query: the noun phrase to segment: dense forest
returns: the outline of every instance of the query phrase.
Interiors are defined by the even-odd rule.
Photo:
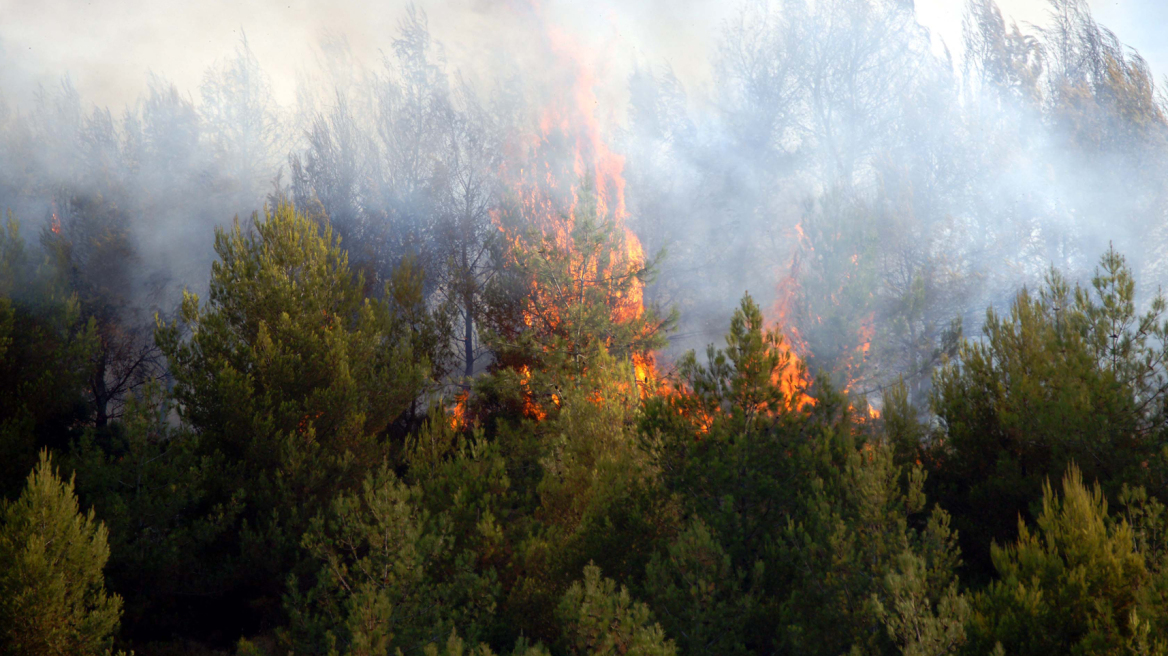
[[[122,115],[85,103],[68,77],[22,106],[0,86],[0,535],[0,654],[673,655],[1168,655],[1168,303],[1158,290],[1168,272],[1168,104],[1145,61],[1093,18],[1084,0],[1050,0],[1048,25],[1010,25],[992,0],[968,0],[960,56],[939,48],[903,0],[750,1],[720,31],[711,89],[687,89],[668,67],[645,66],[621,83],[628,96],[619,121],[603,116],[588,52],[535,5],[514,8],[530,47],[544,54],[537,72],[501,63],[497,80],[475,80],[447,62],[422,10],[407,8],[377,67],[355,60],[340,37],[322,46],[319,75],[304,82],[295,107],[280,106],[248,42],[207,70],[197,98],[156,75]]]

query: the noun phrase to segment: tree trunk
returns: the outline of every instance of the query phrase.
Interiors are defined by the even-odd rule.
[[[106,380],[107,354],[103,352],[99,355],[91,382],[91,389],[96,409],[95,426],[103,429],[108,423],[108,405],[110,400]]]
[[[474,363],[474,347],[473,343],[474,333],[472,303],[472,299],[467,298],[464,313],[465,320],[464,324],[464,341],[465,375],[468,379],[473,375]]]

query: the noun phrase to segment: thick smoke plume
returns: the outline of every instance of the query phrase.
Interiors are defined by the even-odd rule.
[[[731,310],[747,290],[778,320],[804,358],[851,391],[870,394],[902,376],[919,402],[931,373],[961,335],[975,336],[986,309],[1042,278],[1051,266],[1084,278],[1110,241],[1127,256],[1148,290],[1168,275],[1168,235],[1165,228],[1166,105],[1147,62],[1092,17],[1083,0],[1049,0],[1050,20],[1042,27],[1010,24],[991,0],[968,2],[961,47],[945,51],[918,21],[911,0],[751,0],[725,11],[696,3],[645,3],[627,11],[601,13],[517,1],[452,10],[440,5],[404,8],[380,43],[355,42],[339,31],[314,43],[315,60],[301,63],[294,93],[283,93],[244,37],[208,65],[197,89],[181,89],[166,79],[166,62],[158,62],[140,97],[120,108],[95,104],[66,76],[26,94],[36,76],[0,49],[0,208],[10,208],[28,232],[55,230],[70,238],[78,277],[105,286],[95,291],[129,322],[149,326],[153,312],[173,309],[183,288],[200,291],[212,259],[213,229],[285,197],[333,224],[353,258],[376,282],[407,260],[422,267],[432,302],[457,308],[458,370],[470,374],[484,366],[475,317],[504,211],[532,176],[530,154],[538,149],[564,199],[584,188],[598,191],[613,219],[632,230],[646,254],[666,253],[645,300],[681,311],[669,356],[719,339]]]

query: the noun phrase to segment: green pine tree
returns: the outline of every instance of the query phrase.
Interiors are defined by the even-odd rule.
[[[652,613],[645,604],[635,601],[624,586],[619,586],[611,579],[603,578],[598,567],[589,564],[584,570],[584,578],[571,586],[563,596],[557,611],[563,630],[562,640],[566,653],[575,656],[673,656],[677,651],[659,625],[652,622]]]
[[[1098,483],[1088,488],[1078,467],[1071,466],[1062,481],[1060,496],[1048,482],[1044,486],[1041,511],[1034,528],[1019,519],[1017,541],[1007,546],[992,546],[993,561],[1000,577],[976,598],[975,613],[970,624],[971,653],[985,653],[1000,642],[1007,653],[1020,655],[1063,654],[1119,655],[1133,653],[1129,648],[1142,645],[1153,653],[1163,653],[1168,646],[1149,635],[1148,617],[1160,609],[1141,607],[1141,589],[1151,581],[1144,556],[1138,551],[1133,529],[1125,520],[1111,521],[1104,495]]]
[[[361,494],[343,494],[336,499],[329,512],[317,517],[303,541],[304,549],[321,564],[315,585],[303,593],[296,589],[286,598],[293,624],[283,639],[297,651],[326,650],[333,653],[358,656],[394,653],[395,648],[407,652],[445,641],[452,630],[460,629],[472,639],[478,637],[494,609],[498,592],[492,571],[478,572],[474,553],[457,547],[448,514],[431,515],[421,504],[421,491],[402,482],[387,468],[366,478]]]
[[[263,599],[244,608],[277,614],[285,576],[301,559],[299,542],[311,519],[341,491],[358,488],[365,474],[402,447],[401,438],[391,439],[391,426],[408,412],[426,388],[429,364],[414,346],[419,318],[424,312],[419,276],[400,271],[377,298],[367,298],[364,278],[350,270],[347,256],[329,226],[301,213],[287,203],[253,218],[254,228],[245,231],[238,221],[230,230],[218,230],[207,302],[185,293],[178,322],[158,327],[156,338],[170,365],[180,417],[198,434],[198,455],[209,455],[222,463],[216,476],[210,477],[208,503],[228,505],[241,497],[245,502],[234,545],[225,549],[225,558],[241,558],[233,597],[237,603]]]
[[[926,508],[921,467],[906,470],[894,461],[894,447],[868,423],[852,419],[849,402],[825,381],[810,390],[797,383],[804,375],[775,331],[766,329],[758,306],[747,296],[732,320],[725,351],[710,347],[706,364],[699,364],[691,352],[680,362],[677,393],[648,400],[640,427],[667,491],[675,495],[690,524],[649,566],[646,596],[686,653],[784,653],[832,656],[854,650],[863,653],[948,653],[962,642],[965,601],[955,588],[959,553],[945,512]]]
[[[1166,490],[1155,474],[1168,418],[1168,306],[1160,295],[1153,298],[1146,313],[1136,312],[1134,279],[1120,254],[1111,249],[1102,257],[1090,288],[1072,287],[1054,270],[1037,295],[1023,289],[1006,315],[989,310],[982,340],[964,342],[956,359],[936,376],[933,405],[943,429],[924,458],[931,470],[929,495],[952,513],[975,580],[991,575],[989,544],[1009,542],[1019,513],[1029,522],[1038,516],[1034,505],[1042,496],[1043,480],[1060,477],[1072,461],[1081,465],[1085,479],[1099,482],[1107,494],[1117,495],[1124,484],[1145,485],[1154,496]]]
[[[38,450],[44,447],[63,448],[90,414],[86,399],[87,382],[91,373],[91,358],[98,345],[96,323],[83,317],[76,294],[69,293],[65,278],[66,268],[53,247],[57,240],[47,228],[41,242],[46,247],[39,253],[28,249],[12,214],[8,213],[6,223],[0,227],[0,497],[14,498],[19,492],[25,475],[36,463]]]
[[[27,479],[25,490],[16,501],[7,503],[0,510],[0,652],[21,656],[80,655],[108,654],[120,619],[122,602],[120,597],[106,593],[103,572],[109,553],[106,527],[95,519],[93,511],[81,513],[74,491],[73,481],[64,482],[57,475],[47,451],[41,451],[39,462]]]
[[[578,205],[565,220],[566,231],[545,233],[532,230],[518,235],[496,256],[500,269],[486,292],[490,307],[484,318],[485,339],[495,355],[495,375],[479,383],[478,395],[491,404],[496,397],[518,405],[519,413],[541,418],[555,411],[556,386],[583,374],[602,350],[618,360],[646,361],[654,350],[665,346],[665,334],[675,322],[675,314],[661,317],[656,308],[643,306],[642,288],[653,280],[658,262],[630,252],[630,237],[609,217],[597,215],[595,195],[585,180]]]
[[[130,399],[120,420],[104,430],[90,428],[71,446],[69,465],[77,472],[77,494],[106,520],[112,554],[106,571],[109,584],[127,599],[122,629],[128,638],[171,631],[195,634],[210,632],[214,627],[197,624],[206,614],[199,612],[199,600],[211,598],[231,580],[231,566],[220,550],[234,527],[243,502],[239,497],[224,503],[211,502],[209,485],[222,463],[209,455],[199,455],[198,437],[184,427],[174,425],[168,415],[171,401],[156,382],[140,388],[137,397]]]

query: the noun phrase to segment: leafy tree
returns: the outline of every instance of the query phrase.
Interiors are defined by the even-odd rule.
[[[481,643],[476,647],[467,646],[456,634],[452,634],[440,651],[437,645],[427,645],[423,652],[424,656],[494,656],[494,652],[486,645]],[[511,654],[515,656],[548,656],[547,650],[540,645],[530,646],[521,642]]]
[[[966,626],[971,610],[968,599],[958,591],[957,583],[953,576],[951,564],[947,571],[942,571],[941,585],[946,577],[951,581],[939,596],[934,588],[936,573],[928,570],[937,565],[910,551],[905,551],[896,557],[894,565],[885,576],[886,601],[874,596],[875,609],[904,656],[937,656],[958,652],[966,640]]]
[[[531,466],[533,474],[514,473],[513,493],[520,498],[526,491],[530,516],[517,523],[515,568],[519,571],[508,594],[509,621],[532,638],[553,642],[560,629],[552,610],[584,565],[599,563],[619,581],[632,585],[643,577],[645,567],[658,542],[676,531],[676,507],[659,486],[657,469],[638,443],[637,421],[641,392],[630,363],[617,361],[602,350],[588,361],[586,371],[578,377],[533,374],[532,379],[547,381],[553,390],[548,416],[540,422],[527,421],[498,431],[496,439],[502,448],[515,449],[511,467]]]
[[[92,404],[93,422],[98,428],[105,428],[110,419],[119,417],[126,401],[136,389],[162,374],[161,360],[144,307],[145,294],[134,291],[145,282],[138,278],[141,261],[132,237],[129,208],[124,207],[126,193],[112,189],[109,199],[98,193],[76,192],[54,203],[54,220],[59,221],[56,230],[45,234],[45,246],[57,262],[68,290],[77,297],[82,315],[95,322],[98,344],[93,353],[87,392]]]
[[[757,611],[757,591],[748,588],[747,572],[738,571],[724,548],[700,519],[696,519],[667,546],[666,554],[656,554],[647,567],[645,586],[651,608],[656,609],[667,634],[675,640],[680,652],[687,654],[749,654],[744,641],[746,623]]]
[[[684,647],[695,653],[764,652],[839,654],[852,649],[883,654],[899,647],[913,651],[941,645],[943,654],[961,642],[963,603],[955,588],[956,547],[943,510],[925,514],[924,472],[918,467],[906,472],[894,463],[892,448],[850,416],[849,404],[824,382],[813,398],[779,333],[766,329],[758,307],[747,296],[732,320],[725,351],[710,349],[707,365],[699,365],[691,352],[679,365],[678,393],[647,401],[642,427],[667,489],[677,496],[692,525],[650,567],[648,596]],[[929,627],[936,639],[917,636],[906,627]],[[725,617],[720,627],[708,622]]]
[[[963,40],[966,52],[965,61],[966,72],[989,90],[993,90],[1000,101],[1037,105],[1041,99],[1040,77],[1043,71],[1041,44],[1035,36],[1024,34],[1015,22],[1008,27],[997,4],[992,0],[969,0],[963,22]]]
[[[923,153],[893,154],[879,166],[881,183],[878,201],[865,210],[873,214],[873,232],[877,239],[867,256],[876,262],[875,280],[868,280],[875,298],[868,303],[870,313],[856,331],[861,340],[858,351],[866,356],[850,375],[850,390],[862,393],[904,384],[910,402],[919,409],[927,407],[933,372],[955,354],[962,331],[962,317],[986,278],[962,253],[969,248],[964,231],[958,227],[947,199],[918,192],[918,188],[940,186],[957,174],[947,171],[936,172],[928,163],[938,157],[957,159],[957,155],[939,150],[945,146],[928,142]],[[864,257],[857,257],[854,276],[859,277]],[[844,233],[851,232],[843,222],[834,229]],[[834,311],[847,311],[850,301]],[[944,142],[948,135],[932,135]]]
[[[435,234],[437,221],[443,215],[438,206],[449,187],[443,156],[452,139],[458,140],[456,121],[460,119],[452,107],[447,74],[441,52],[431,40],[425,12],[411,6],[404,14],[383,70],[365,73],[356,85],[356,77],[335,81],[327,105],[307,118],[307,149],[290,157],[293,196],[301,211],[319,205],[349,246],[354,265],[367,273],[370,282],[382,282],[407,257],[413,257],[427,274],[426,296],[433,292],[446,245]],[[340,64],[347,74],[355,67],[350,59]]]
[[[925,514],[924,473],[918,466],[904,476],[901,468],[894,465],[889,447],[871,441],[836,456],[833,463],[825,452],[807,454],[821,464],[807,467],[811,488],[795,508],[777,558],[767,566],[789,576],[780,615],[787,630],[775,639],[797,653],[889,653],[895,649],[904,653],[951,653],[965,638],[960,629],[968,610],[956,587],[956,570],[960,562],[955,536],[949,527],[949,516],[939,508]]]
[[[199,109],[210,142],[222,174],[231,181],[223,187],[236,191],[239,201],[253,207],[259,200],[261,186],[276,167],[286,139],[281,123],[281,118],[272,96],[270,79],[259,65],[245,34],[241,34],[232,57],[215,65],[204,74],[200,92],[203,101]]]
[[[499,366],[544,371],[582,372],[601,349],[618,358],[645,357],[664,344],[664,333],[676,321],[673,315],[661,319],[655,309],[643,307],[643,286],[652,280],[656,263],[643,258],[631,238],[608,217],[598,216],[597,197],[586,179],[573,214],[559,217],[564,227],[545,231],[530,230],[514,238],[500,264],[504,274],[495,276],[489,297],[492,308],[486,320]]]
[[[1082,0],[1049,0],[1052,22],[1042,33],[1046,38],[1050,74],[1047,79],[1051,117],[1072,141],[1085,150],[1141,148],[1141,142],[1164,143],[1166,123],[1163,108],[1155,96],[1154,79],[1145,60],[1137,53],[1129,54],[1116,36],[1095,21],[1086,2]]]
[[[677,653],[673,643],[666,638],[660,626],[652,623],[652,614],[647,606],[632,599],[627,589],[620,587],[611,579],[602,578],[599,567],[591,565],[584,569],[584,579],[573,584],[564,595],[556,612],[563,627],[563,642],[566,653],[581,656],[609,656],[619,654],[629,654],[639,656],[667,656]]]
[[[447,145],[441,152],[441,165],[446,183],[438,191],[437,204],[440,216],[436,227],[437,255],[446,259],[445,264],[436,268],[445,296],[458,308],[462,323],[457,332],[460,345],[461,374],[468,379],[479,369],[488,352],[479,334],[486,303],[485,296],[494,272],[494,258],[498,253],[498,231],[490,216],[498,203],[499,183],[496,173],[501,162],[497,121],[483,106],[469,86],[464,84],[457,90],[464,109],[450,116]]]
[[[1168,650],[1168,644],[1157,644],[1158,637],[1168,632],[1168,539],[1168,517],[1165,513],[1165,506],[1155,498],[1148,495],[1143,487],[1125,487],[1121,491],[1117,499],[1122,510],[1118,518],[1112,517],[1113,525],[1119,518],[1130,526],[1136,550],[1143,557],[1145,566],[1149,573],[1149,578],[1137,593],[1140,607],[1136,617],[1129,618],[1131,650],[1135,653],[1154,653],[1154,649]]]
[[[584,578],[572,584],[560,600],[555,612],[562,631],[558,641],[562,653],[583,656],[610,656],[618,654],[667,656],[677,653],[673,643],[667,639],[660,626],[652,622],[652,614],[646,605],[634,600],[624,586],[618,587],[614,580],[602,577],[598,567],[589,564],[584,570]],[[427,644],[422,652],[428,656],[491,656],[495,653],[485,644],[479,643],[477,647],[471,647],[453,631],[440,648],[436,643]],[[511,654],[515,656],[547,656],[550,652],[540,644],[531,645],[526,639],[520,638]]]
[[[867,361],[872,348],[877,284],[877,253],[880,249],[877,233],[877,214],[846,190],[837,187],[809,206],[800,223],[799,240],[789,273],[782,285],[780,302],[782,307],[783,323],[808,356],[808,367],[832,377],[832,383],[841,388],[853,384],[863,389],[869,383]],[[889,348],[894,340],[887,340]]]
[[[106,594],[102,572],[109,555],[106,527],[95,519],[93,510],[81,513],[74,492],[73,481],[63,482],[57,475],[47,451],[41,450],[39,463],[28,476],[25,489],[16,501],[5,503],[0,511],[0,649],[6,653],[28,655],[71,654],[96,655],[109,653],[121,614],[121,597]]]
[[[508,624],[534,638],[552,642],[560,630],[551,609],[588,561],[598,561],[620,578],[640,575],[657,535],[670,531],[666,498],[658,496],[651,464],[637,446],[635,418],[646,381],[633,365],[646,366],[651,350],[663,344],[661,331],[672,322],[641,306],[640,291],[652,267],[628,252],[628,238],[611,223],[594,224],[595,200],[586,188],[577,207],[569,233],[527,233],[515,239],[497,261],[505,265],[492,281],[490,313],[483,317],[496,358],[493,371],[479,379],[465,405],[465,421],[481,427],[504,459],[513,506],[508,534],[515,553],[511,575],[504,577],[508,600],[504,612]]]
[[[793,500],[794,462],[787,453],[797,446],[800,425],[809,422],[812,403],[802,379],[806,370],[794,360],[779,332],[766,329],[759,307],[747,295],[732,318],[725,351],[708,348],[706,365],[699,364],[692,351],[677,363],[680,393],[647,399],[641,427],[668,489],[682,494],[684,509],[701,517],[730,550],[737,566],[751,569],[768,532],[779,526],[777,522],[787,504]]]
[[[410,650],[442,641],[456,627],[476,638],[495,607],[498,588],[491,571],[477,572],[475,553],[457,548],[452,522],[447,514],[432,515],[421,507],[421,492],[402,482],[387,468],[366,478],[361,494],[339,495],[328,514],[318,517],[304,539],[305,550],[322,564],[315,586],[306,593],[293,592],[288,601],[295,633],[286,636],[293,644],[300,642],[304,650],[358,655],[390,653],[393,649]]]
[[[224,617],[215,611],[218,596],[231,584],[233,556],[222,549],[228,531],[234,530],[243,498],[213,504],[210,499],[210,484],[222,464],[221,459],[199,453],[198,437],[184,427],[171,424],[169,400],[157,382],[142,388],[137,398],[131,399],[121,420],[104,431],[89,429],[71,447],[69,464],[77,473],[77,491],[82,500],[91,504],[108,528],[111,557],[106,571],[110,586],[127,600],[123,628],[125,636],[139,642],[171,637],[174,633],[213,635]]]

